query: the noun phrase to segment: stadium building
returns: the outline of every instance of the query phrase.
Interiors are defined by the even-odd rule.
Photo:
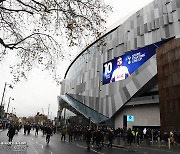
[[[61,90],[59,98],[59,116],[64,108],[67,108],[73,112],[82,115],[96,124],[102,123],[111,124],[114,128],[131,127],[161,127],[162,131],[180,130],[180,48],[180,0],[156,0],[120,21],[112,28],[101,37],[89,45],[81,52],[76,57],[69,66],[65,74],[64,79],[61,84]],[[119,69],[119,71],[114,71]]]

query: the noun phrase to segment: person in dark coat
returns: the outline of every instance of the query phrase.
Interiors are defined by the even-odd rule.
[[[50,141],[50,136],[52,135],[53,131],[50,125],[46,127],[46,141],[48,145]]]
[[[69,142],[72,142],[73,138],[73,128],[70,126],[67,131],[69,138]]]
[[[133,135],[131,130],[130,127],[127,131],[127,140],[129,145],[131,145],[133,139]]]
[[[165,142],[166,146],[168,146],[168,140],[169,136],[167,132],[165,132],[163,137]]]
[[[86,140],[87,150],[90,150],[90,144],[92,136],[91,130],[89,129],[88,129],[85,135]]]
[[[54,134],[56,134],[56,126],[54,126],[53,129]]]
[[[24,127],[24,135],[26,135],[27,128],[27,124],[25,124]]]
[[[39,127],[37,124],[35,127],[35,136],[38,135]]]
[[[61,132],[61,142],[64,138],[64,142],[66,139],[66,135],[67,131],[66,127],[63,127],[62,131]]]
[[[101,150],[102,145],[101,144],[102,137],[103,135],[100,129],[98,129],[96,133],[96,148]]]
[[[141,130],[137,128],[136,133],[137,146],[139,146],[142,134],[142,131]]]
[[[109,129],[108,134],[108,140],[109,142],[108,147],[111,147],[112,149],[112,144],[114,137],[114,133],[112,129]]]
[[[8,141],[11,142],[12,142],[13,138],[15,134],[15,127],[12,125],[10,125],[7,135],[9,137]]]

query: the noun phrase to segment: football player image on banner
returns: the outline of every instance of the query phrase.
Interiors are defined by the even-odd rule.
[[[117,60],[117,68],[113,71],[112,76],[110,80],[110,82],[113,82],[113,79],[115,81],[124,80],[126,78],[126,74],[128,76],[130,76],[130,74],[127,67],[126,66],[122,66],[122,59],[120,56]]]
[[[167,39],[166,41],[162,41],[139,49],[128,53],[121,56],[116,57],[113,59],[103,64],[103,85],[106,84],[126,79],[128,77],[136,70],[155,54],[156,50],[156,48],[168,41]]]

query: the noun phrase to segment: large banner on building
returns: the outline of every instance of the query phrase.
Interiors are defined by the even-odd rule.
[[[142,65],[155,54],[155,52],[156,48],[160,46],[166,42],[167,41],[162,41],[157,43],[156,43],[140,49],[136,50],[115,58],[111,60],[104,63],[103,66],[103,85],[106,84],[117,81],[123,80],[127,78],[129,76]]]

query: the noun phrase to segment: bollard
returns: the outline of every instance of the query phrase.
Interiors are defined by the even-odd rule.
[[[168,138],[168,147],[170,150],[170,138]]]
[[[160,137],[158,137],[158,145],[160,148]]]
[[[152,139],[151,137],[152,141],[152,147],[154,142],[153,137],[153,129],[151,132]]]

